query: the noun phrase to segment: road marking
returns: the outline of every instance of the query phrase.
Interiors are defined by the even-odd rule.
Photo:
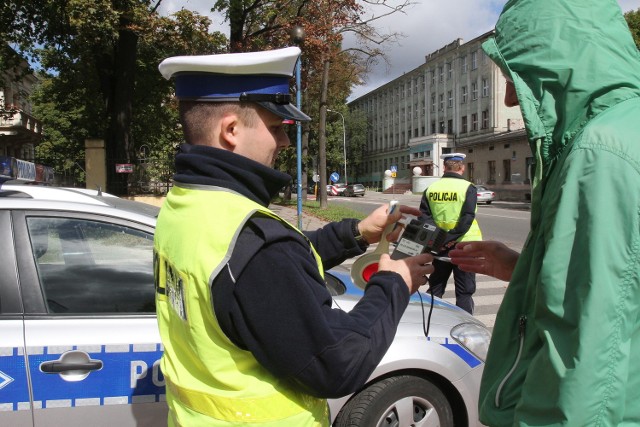
[[[521,220],[525,220],[529,221],[529,218],[525,218],[521,217],[504,215],[495,215],[482,212],[483,213],[479,212],[476,214],[479,216],[483,216],[499,218],[503,218]]]

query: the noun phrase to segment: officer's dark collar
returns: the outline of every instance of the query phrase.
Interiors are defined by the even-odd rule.
[[[290,176],[245,157],[226,150],[206,146],[183,144],[176,156],[175,162],[176,168],[175,181],[192,184],[217,186],[231,189],[266,207],[279,192],[281,188],[288,184],[291,180]]]
[[[461,175],[455,172],[444,172],[443,177],[452,178],[456,178],[463,179],[465,178]]]

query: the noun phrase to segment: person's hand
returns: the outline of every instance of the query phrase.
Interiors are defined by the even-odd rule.
[[[472,242],[460,242],[447,255],[451,258],[451,262],[464,271],[488,275],[504,281],[510,281],[514,268],[520,254],[500,242],[494,241],[474,241]]]
[[[382,254],[379,261],[378,271],[390,271],[395,272],[401,275],[408,288],[411,295],[427,282],[427,275],[433,273],[434,267],[430,264],[433,260],[433,256],[427,253],[405,258],[398,260],[392,260],[389,254]]]
[[[379,207],[368,216],[359,222],[358,227],[360,233],[369,244],[371,244],[379,242],[382,234],[387,225],[397,222],[403,218],[403,214],[407,214],[417,216],[421,215],[419,209],[414,208],[404,205],[397,204],[392,214],[388,214],[389,204],[386,204]],[[402,227],[398,226],[392,232],[387,235],[387,240],[391,242],[396,241],[402,231]]]

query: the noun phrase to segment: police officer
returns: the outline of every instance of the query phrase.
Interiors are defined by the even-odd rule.
[[[291,178],[272,168],[279,151],[290,145],[282,120],[309,121],[309,117],[290,104],[289,81],[300,51],[294,47],[272,51],[168,58],[159,67],[165,78],[175,78],[182,127],[186,142],[177,153],[174,184],[160,212],[154,242],[154,264],[156,281],[158,322],[164,349],[161,367],[166,381],[170,425],[195,426],[224,426],[248,423],[263,426],[325,426],[330,423],[326,398],[343,396],[361,388],[392,342],[399,321],[408,303],[410,294],[425,284],[425,276],[433,271],[430,254],[396,261],[384,254],[380,260],[380,271],[373,275],[360,302],[348,313],[332,308],[332,298],[324,284],[324,268],[330,268],[351,257],[363,254],[368,244],[378,242],[386,225],[399,221],[403,213],[418,215],[420,210],[402,205],[391,215],[383,205],[362,221],[347,219],[304,234],[268,209],[269,202]]]
[[[464,160],[466,155],[462,153],[447,153],[440,156],[444,161],[444,173],[441,179],[430,185],[425,191],[420,205],[421,219],[442,228],[448,232],[444,245],[439,255],[446,255],[450,249],[454,247],[457,242],[465,241],[482,240],[481,232],[475,217],[477,206],[477,193],[474,185],[462,177],[465,170]],[[456,305],[473,314],[474,304],[472,297],[476,289],[476,282],[475,273],[466,272],[448,262],[435,259],[433,263],[435,271],[428,277],[429,289],[435,296],[442,297],[448,280],[453,270],[455,286]]]

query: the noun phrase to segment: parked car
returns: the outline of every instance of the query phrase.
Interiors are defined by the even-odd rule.
[[[4,186],[0,191],[0,295],[0,426],[107,426],[166,425],[167,411],[163,377],[158,364],[163,350],[156,322],[152,258],[153,254],[153,235],[158,207],[113,197],[81,193],[69,189],[22,186]],[[415,420],[416,425],[479,425],[477,409],[479,385],[490,335],[482,323],[454,305],[424,294],[422,303],[415,294],[402,319],[391,347],[366,384],[353,395],[329,401],[332,422],[341,423],[354,419],[359,425],[396,425],[399,420]],[[326,273],[327,287],[333,297],[333,306],[348,311],[355,306],[363,292],[353,284],[347,271],[338,267]],[[425,336],[426,319],[430,319],[429,334]],[[433,313],[428,317],[432,301]]]
[[[343,195],[349,197],[364,196],[366,191],[366,190],[363,184],[348,184],[343,193]]]
[[[328,195],[339,196],[343,195],[343,193],[347,186],[347,184],[341,183],[334,183],[336,184],[328,185],[327,188],[327,193]]]
[[[477,202],[480,203],[486,203],[487,205],[491,204],[494,200],[496,196],[495,192],[494,192],[483,186],[476,186],[477,192]]]

